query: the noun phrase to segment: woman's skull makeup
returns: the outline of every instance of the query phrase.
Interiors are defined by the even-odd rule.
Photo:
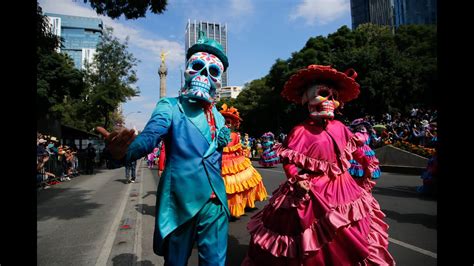
[[[187,63],[187,67],[184,74],[185,80],[185,85],[180,94],[188,97],[203,100],[211,103],[215,100],[216,90],[221,88],[222,82],[222,74],[224,70],[224,67],[220,59],[214,55],[206,52],[197,52],[190,57]]]
[[[322,84],[318,84],[308,88],[303,95],[302,100],[302,104],[308,103],[308,108],[310,115],[311,119],[334,119],[334,111],[341,105],[338,101],[338,95],[336,90],[332,88]]]
[[[367,130],[365,126],[363,125],[358,125],[357,127],[356,125],[355,132],[367,133]]]

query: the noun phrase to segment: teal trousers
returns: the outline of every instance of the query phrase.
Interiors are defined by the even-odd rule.
[[[224,206],[220,203],[218,199],[210,199],[197,214],[193,218],[177,228],[166,238],[164,246],[164,257],[166,266],[185,266],[192,252],[192,249],[195,241],[197,242],[199,257],[199,266],[225,266],[227,248],[228,230],[228,218]]]

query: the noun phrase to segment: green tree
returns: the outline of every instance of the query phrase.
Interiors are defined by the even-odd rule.
[[[306,107],[290,103],[283,99],[280,94],[285,83],[291,75],[311,64],[331,65],[342,72],[352,67],[358,74],[357,80],[361,87],[359,97],[344,106],[337,118],[345,121],[368,114],[375,115],[381,115],[385,112],[399,111],[406,112],[413,105],[429,107],[433,107],[434,103],[433,93],[436,89],[437,83],[436,27],[428,25],[412,25],[402,26],[394,32],[389,27],[370,24],[363,24],[353,31],[344,26],[326,37],[322,36],[311,37],[300,51],[292,53],[291,57],[286,60],[278,59],[265,77],[247,83],[244,90],[235,101],[234,106],[240,110],[243,121],[241,127],[244,131],[257,135],[269,130],[276,133],[280,130],[287,132],[296,124],[301,122],[307,115]]]
[[[113,28],[106,28],[97,47],[92,64],[86,64],[86,71],[85,80],[87,88],[87,92],[83,95],[83,99],[79,108],[86,116],[86,126],[91,129],[98,124],[102,124],[104,128],[111,129],[114,125],[111,121],[112,116],[120,104],[139,94],[139,89],[131,86],[138,80],[134,68],[138,61],[128,50],[128,39],[123,44],[113,35]]]
[[[126,19],[135,19],[145,17],[148,9],[155,14],[161,14],[166,10],[167,0],[101,0],[84,0],[84,4],[85,3],[89,2],[90,6],[99,14],[104,15],[104,14],[113,19],[119,18],[122,15],[124,15]]]

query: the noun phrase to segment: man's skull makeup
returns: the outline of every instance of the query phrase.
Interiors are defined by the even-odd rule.
[[[319,84],[321,85],[315,85],[308,88],[303,95],[302,100],[302,104],[308,103],[308,108],[310,115],[312,119],[334,119],[334,111],[339,107],[340,103],[337,101],[338,97],[337,91],[334,89],[325,85]]]
[[[220,59],[214,55],[206,52],[197,52],[190,57],[187,62],[187,67],[184,74],[185,78],[185,83],[184,87],[181,91],[181,95],[184,95],[188,97],[203,100],[212,103],[215,98],[216,90],[221,88],[222,82],[222,74],[224,70],[224,67]]]

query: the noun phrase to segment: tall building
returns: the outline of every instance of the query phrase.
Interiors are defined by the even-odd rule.
[[[437,24],[437,0],[394,0],[394,6],[395,26],[398,27],[401,25],[410,24]]]
[[[49,19],[52,32],[64,40],[60,49],[60,52],[66,53],[72,57],[76,68],[80,69],[84,67],[84,61],[91,62],[96,51],[96,46],[99,42],[103,32],[103,23],[101,19],[89,17],[83,17],[49,13],[44,13]]]
[[[350,0],[351,8],[352,29],[356,29],[358,25],[366,23],[370,23],[378,25],[394,26],[394,5],[393,0]]]
[[[226,55],[228,55],[227,34],[227,24],[215,23],[210,22],[198,21],[194,20],[194,22],[188,19],[185,32],[185,54],[188,49],[194,44],[195,44],[199,36],[199,31],[204,31],[207,37],[215,40],[219,42],[222,46]],[[228,82],[228,72],[227,70],[223,73],[222,80],[222,87],[227,86]]]

